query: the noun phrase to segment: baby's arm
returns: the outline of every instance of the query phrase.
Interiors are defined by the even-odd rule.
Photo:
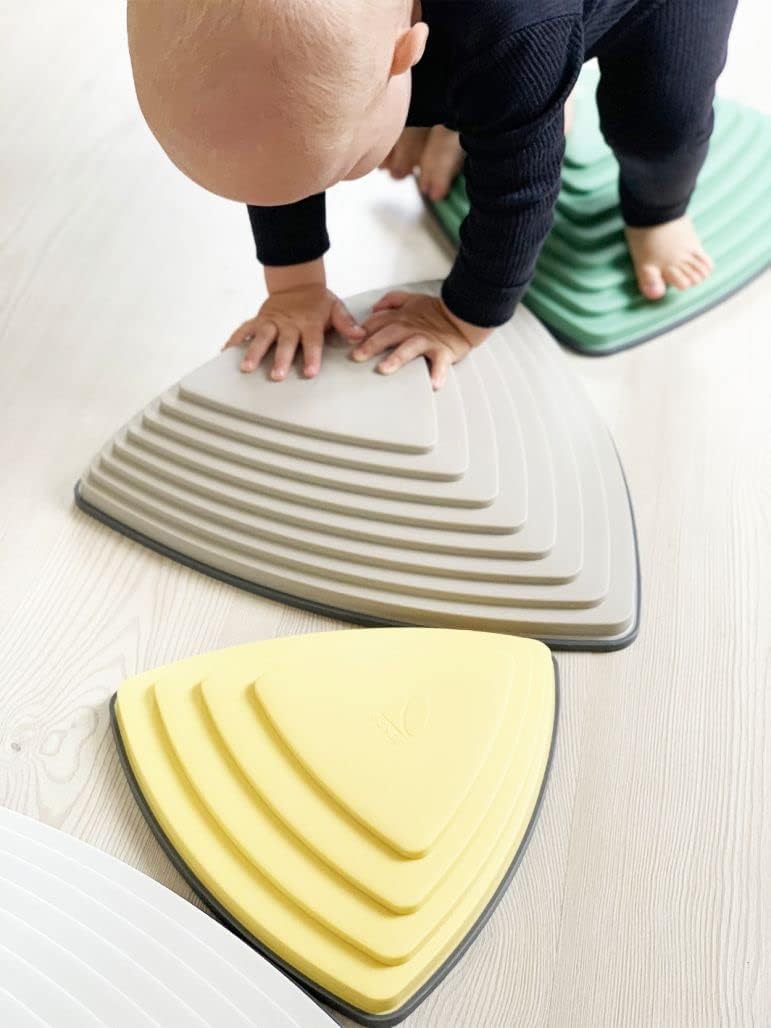
[[[530,281],[541,246],[552,225],[554,205],[559,192],[561,164],[564,151],[564,105],[583,62],[582,24],[577,16],[570,15],[516,28],[502,39],[477,46],[478,57],[460,65],[456,81],[451,88],[462,146],[467,155],[465,170],[471,211],[462,226],[459,253],[442,290],[443,301],[455,315],[475,325],[496,327],[508,320]]]
[[[255,317],[244,322],[231,336],[224,347],[247,346],[240,368],[247,373],[255,370],[271,347],[275,344],[271,377],[277,381],[283,379],[289,371],[298,347],[302,349],[305,375],[312,378],[320,369],[325,331],[334,329],[354,343],[360,342],[365,334],[338,298],[327,289],[323,257],[329,245],[325,219],[325,194],[319,194],[290,205],[274,207],[248,207],[259,261],[263,264],[269,296]]]
[[[369,337],[355,349],[354,357],[363,359],[393,347],[379,368],[387,373],[422,354],[429,360],[434,387],[442,385],[448,367],[484,341],[495,327],[508,321],[530,280],[540,248],[552,224],[554,206],[559,191],[561,162],[564,150],[564,106],[583,60],[582,24],[573,14],[530,25],[483,25],[470,32],[468,52],[460,55],[449,93],[453,102],[454,127],[461,129],[460,143],[467,154],[466,180],[471,206],[461,230],[461,243],[455,264],[444,284],[441,299],[402,293],[387,295],[364,324]],[[461,4],[445,16],[469,19],[469,6]],[[511,17],[527,15],[533,5],[511,5]]]
[[[248,212],[255,243],[257,258],[264,266],[283,267],[307,263],[322,257],[330,246],[326,225],[326,198],[323,192],[288,205],[267,207],[249,206]]]

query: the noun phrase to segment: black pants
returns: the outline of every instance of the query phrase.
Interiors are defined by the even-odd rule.
[[[635,10],[593,47],[590,56],[598,56],[601,74],[597,97],[603,135],[615,154],[620,167],[620,203],[625,222],[632,226],[655,226],[684,214],[706,155],[713,124],[714,84],[725,63],[728,37],[737,0],[655,0],[649,8],[636,16]]]

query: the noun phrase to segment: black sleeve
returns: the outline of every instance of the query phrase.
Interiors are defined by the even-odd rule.
[[[248,212],[256,247],[257,258],[264,266],[285,266],[303,263],[320,258],[330,247],[326,226],[325,193],[320,193],[290,205],[269,207],[248,206]]]
[[[451,99],[467,158],[465,169],[470,211],[461,228],[459,253],[441,292],[448,309],[464,320],[481,327],[494,327],[508,320],[529,282],[543,242],[552,225],[554,205],[559,192],[561,164],[564,151],[564,103],[576,79],[583,60],[583,25],[573,13],[519,29],[460,67],[453,83]]]

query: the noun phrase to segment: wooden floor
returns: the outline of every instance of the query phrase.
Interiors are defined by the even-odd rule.
[[[645,590],[642,629],[636,645],[616,655],[561,655],[562,715],[552,779],[527,856],[499,910],[460,966],[408,1021],[409,1028],[711,1028],[771,1026],[771,417],[771,280],[768,275],[705,317],[634,351],[598,361],[569,356],[615,434],[635,501]],[[140,817],[121,774],[108,730],[107,701],[124,676],[186,655],[247,640],[342,626],[237,592],[147,552],[76,512],[70,496],[79,473],[106,438],[156,393],[212,354],[236,323],[255,310],[261,292],[243,209],[200,192],[168,165],[138,116],[131,88],[120,4],[27,0],[0,11],[0,803],[88,840],[187,894]],[[411,184],[374,177],[333,191],[330,218],[336,245],[329,263],[334,285],[342,294],[445,274],[449,257],[428,223]],[[746,0],[734,41],[723,90],[769,108],[767,60],[755,40],[767,16],[761,4]]]

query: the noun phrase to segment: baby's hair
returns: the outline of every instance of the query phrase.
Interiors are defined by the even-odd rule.
[[[178,71],[179,89],[187,82],[213,94],[227,71],[229,50],[236,42],[254,46],[255,60],[268,63],[270,74],[287,100],[279,114],[301,134],[310,128],[318,142],[319,132],[331,149],[341,144],[387,82],[389,68],[375,63],[376,48],[361,44],[367,33],[388,30],[388,25],[409,10],[409,0],[128,0],[130,44],[134,33],[139,32],[143,14],[150,11],[154,29],[161,20],[168,48],[162,57],[169,71]]]
[[[373,67],[369,47],[358,45],[359,34],[366,30],[367,15],[384,10],[389,0],[332,0],[245,0],[275,9],[275,45],[269,48],[275,56],[292,51],[292,65],[303,71],[296,77],[290,73],[285,79],[289,111],[302,104],[309,122],[326,133],[327,146],[334,148],[342,144],[341,135],[355,124],[354,114],[365,112],[369,103],[386,84],[388,69]]]

